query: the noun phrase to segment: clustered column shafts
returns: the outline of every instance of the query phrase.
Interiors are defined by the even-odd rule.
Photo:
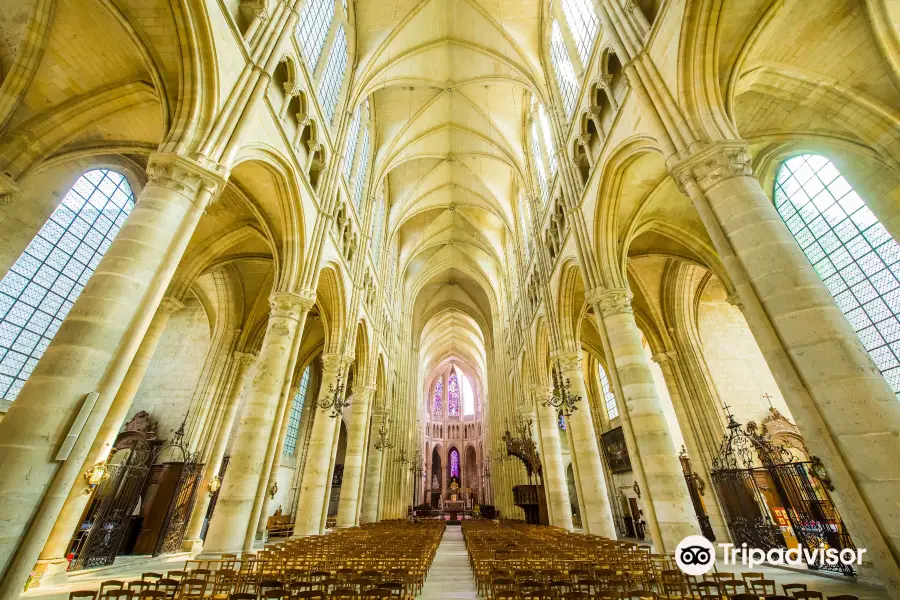
[[[551,389],[546,385],[535,384],[531,387],[536,407],[542,454],[543,478],[551,525],[571,531],[574,529],[571,508],[572,500],[570,496],[563,462],[559,432],[557,410],[546,404],[546,399],[550,397]]]

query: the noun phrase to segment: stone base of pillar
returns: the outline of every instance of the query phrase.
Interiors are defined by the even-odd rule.
[[[192,554],[197,554],[201,552],[203,547],[203,539],[187,539],[183,541],[182,547],[182,551],[191,553]]]
[[[69,563],[66,559],[62,558],[57,559],[41,560],[37,562],[33,570],[36,578],[28,588],[31,589],[42,587],[47,587],[65,584],[68,580],[68,575],[67,571]]]

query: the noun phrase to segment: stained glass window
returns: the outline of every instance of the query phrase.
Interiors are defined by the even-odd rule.
[[[900,392],[900,260],[900,247],[830,160],[820,155],[802,155],[784,161],[777,174],[774,192],[775,204],[781,217],[854,329],[868,352],[895,392]]]
[[[558,414],[558,428],[562,431],[566,431],[566,423],[565,418],[561,411]]]
[[[437,379],[434,390],[432,412],[434,418],[440,418],[442,415],[442,407],[443,385],[443,377]]]
[[[454,448],[450,450],[449,456],[450,474],[451,478],[455,477],[458,479],[460,475],[460,465],[459,454],[457,450]]]
[[[528,212],[527,201],[524,195],[520,191],[519,198],[519,203],[518,212],[520,224],[523,248],[524,254],[527,260],[530,254],[530,232],[529,228],[530,216]]]
[[[13,401],[28,378],[134,206],[134,196],[126,177],[113,171],[100,169],[90,171],[80,177],[0,283],[0,398]]]
[[[574,37],[578,53],[582,64],[587,64],[598,29],[598,20],[591,4],[591,0],[563,0],[562,4],[567,23]]]
[[[545,205],[549,197],[549,189],[547,177],[543,162],[540,146],[537,121],[533,121],[532,126],[532,133],[531,138],[533,162],[541,193],[542,206]]]
[[[447,401],[448,411],[448,416],[459,416],[460,412],[460,389],[457,374],[455,368],[452,368],[448,380],[448,397]]]
[[[298,389],[293,401],[286,434],[283,451],[283,455],[291,457],[295,456],[301,418],[309,381],[311,367],[307,366],[302,375]]]
[[[567,51],[558,21],[554,20],[551,31],[551,60],[559,88],[560,93],[567,116],[571,119],[574,112],[577,97],[578,83],[576,75]]]
[[[555,145],[552,138],[549,120],[543,105],[539,105],[538,116],[540,124],[540,128],[543,136],[545,150],[546,150],[551,177],[554,175],[557,169],[557,163]]]
[[[319,100],[328,123],[332,123],[346,69],[348,58],[346,32],[341,24],[331,49],[319,87]]]
[[[334,0],[307,0],[303,7],[297,28],[297,32],[304,58],[310,70],[314,71],[322,52],[329,28],[334,16]]]
[[[378,265],[380,259],[382,238],[384,226],[383,220],[384,208],[384,200],[380,198],[377,205],[373,220],[372,249],[374,263]]]
[[[473,415],[475,411],[474,406],[474,395],[471,383],[465,374],[461,374],[461,389],[462,409],[462,413],[464,416]]]
[[[613,393],[606,373],[603,367],[599,365],[598,370],[599,378],[608,416],[610,420],[616,418],[619,414],[618,408],[616,403],[616,399]]]

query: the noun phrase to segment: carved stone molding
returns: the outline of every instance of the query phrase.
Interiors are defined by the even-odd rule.
[[[742,300],[737,292],[735,292],[726,297],[726,302],[742,311],[744,310],[744,305]]]
[[[164,296],[160,302],[158,308],[158,312],[169,313],[174,313],[184,308],[184,303],[172,296]]]
[[[693,179],[703,192],[731,178],[742,176],[752,176],[752,158],[747,144],[740,140],[735,141],[723,141],[701,146],[693,146],[682,151],[677,155],[669,159],[669,170],[682,192],[686,192],[686,184]]]
[[[594,290],[589,295],[589,300],[596,308],[601,316],[605,318],[618,314],[633,313],[631,303],[633,295],[628,289],[613,289],[609,290]]]
[[[581,371],[582,367],[582,362],[583,356],[581,352],[567,352],[559,351],[552,357],[558,360],[563,373],[575,371]]]
[[[196,162],[176,154],[169,154],[158,153],[151,155],[147,169],[149,178],[148,185],[155,185],[178,191],[187,195],[196,196],[202,190],[208,191],[213,197],[225,186],[225,177],[222,173],[211,170]]]
[[[295,320],[299,320],[301,312],[309,310],[315,300],[308,297],[308,295],[291,292],[273,292],[269,298],[271,318],[287,318]]]
[[[257,358],[256,354],[248,352],[243,352],[237,351],[233,353],[233,359],[235,363],[241,366],[252,366],[256,362]]]
[[[655,354],[651,358],[652,361],[660,365],[670,361],[674,361],[677,355],[677,351],[666,351]]]

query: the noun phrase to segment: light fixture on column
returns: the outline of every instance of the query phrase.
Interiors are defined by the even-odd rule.
[[[405,448],[401,447],[395,460],[395,464],[396,463],[400,465],[405,465],[410,461],[406,455]]]
[[[85,480],[87,481],[88,487],[85,491],[85,495],[92,493],[95,488],[110,477],[110,470],[108,464],[105,462],[99,462],[84,473]]]
[[[326,411],[331,409],[330,417],[335,418],[342,414],[344,408],[348,407],[351,403],[344,396],[344,386],[342,380],[342,375],[339,373],[336,378],[335,382],[329,385],[328,392],[324,399],[317,401],[318,407]]]
[[[418,448],[410,462],[410,466],[409,468],[411,472],[416,477],[423,477],[425,470],[423,464],[423,456]]]
[[[542,402],[542,406],[548,406],[553,408],[560,412],[565,417],[571,416],[577,409],[577,405],[581,400],[581,396],[572,394],[570,390],[571,386],[571,382],[569,378],[563,380],[561,366],[557,359],[555,368],[552,371],[553,389],[549,398]]]
[[[222,482],[221,478],[217,474],[211,478],[208,484],[209,495],[212,496],[221,488]]]
[[[389,431],[387,427],[387,413],[383,413],[382,420],[377,439],[374,443],[374,448],[379,451],[386,449],[390,449],[394,447],[393,443],[388,438]]]
[[[487,479],[492,477],[490,466],[491,460],[491,453],[492,452],[488,451],[486,456],[486,460],[483,461],[482,468],[482,474],[483,478]]]

